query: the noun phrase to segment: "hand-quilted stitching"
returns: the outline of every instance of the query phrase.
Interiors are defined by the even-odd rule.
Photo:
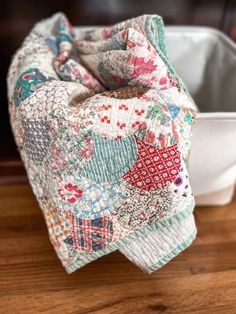
[[[51,139],[49,129],[48,122],[44,120],[38,120],[34,121],[26,120],[24,123],[24,127],[25,131],[24,136],[24,148],[27,155],[31,160],[38,162],[42,162],[46,155],[49,147],[50,145]]]
[[[135,162],[137,157],[137,146],[135,140],[133,136],[128,137],[124,139],[113,140],[105,139],[99,136],[94,133],[93,136],[94,153],[91,159],[80,173],[80,175],[90,179],[96,182],[109,182],[117,180],[131,168]]]

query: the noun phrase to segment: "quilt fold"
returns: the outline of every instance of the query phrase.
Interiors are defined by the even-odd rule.
[[[117,249],[145,272],[149,273],[161,267],[191,244],[197,233],[193,215],[194,199],[189,181],[188,172],[191,132],[197,108],[186,87],[176,73],[168,59],[164,39],[164,27],[161,17],[154,15],[145,15],[107,27],[103,27],[86,30],[72,27],[64,13],[58,13],[36,24],[13,57],[8,74],[8,92],[10,117],[14,137],[26,169],[31,186],[41,208],[48,228],[50,239],[63,265],[68,273],[72,272],[94,260]]]

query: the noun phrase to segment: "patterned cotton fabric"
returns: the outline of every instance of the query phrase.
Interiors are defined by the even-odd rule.
[[[50,238],[58,255],[67,271],[71,272],[96,259],[101,256],[118,249],[146,272],[151,272],[162,266],[190,244],[197,234],[193,216],[194,200],[188,177],[188,163],[190,148],[191,127],[194,121],[196,107],[185,86],[174,70],[167,57],[164,41],[163,23],[159,16],[145,15],[105,28],[101,28],[84,31],[72,27],[64,14],[58,13],[48,19],[37,23],[14,56],[8,73],[8,86],[9,104],[12,128],[18,148],[27,171],[30,183],[42,210],[48,227]]]

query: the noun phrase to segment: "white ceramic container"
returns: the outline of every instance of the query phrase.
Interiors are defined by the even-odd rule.
[[[166,27],[166,42],[168,55],[176,70],[187,86],[199,109],[196,122],[193,129],[192,148],[190,163],[190,177],[191,183],[196,199],[198,205],[223,205],[229,203],[233,196],[236,177],[236,45],[222,33],[211,28],[199,27]]]

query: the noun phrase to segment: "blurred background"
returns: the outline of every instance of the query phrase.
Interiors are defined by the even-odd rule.
[[[12,56],[32,27],[35,22],[52,14],[58,11],[62,11],[66,14],[73,25],[103,25],[112,24],[129,18],[147,13],[158,14],[162,16],[166,25],[188,25],[209,26],[220,30],[224,32],[236,42],[236,0],[127,0],[56,0],[52,1],[44,0],[37,1],[31,0],[0,0],[0,183],[7,183],[22,182],[27,181],[11,132],[8,115],[6,89],[6,74]]]

